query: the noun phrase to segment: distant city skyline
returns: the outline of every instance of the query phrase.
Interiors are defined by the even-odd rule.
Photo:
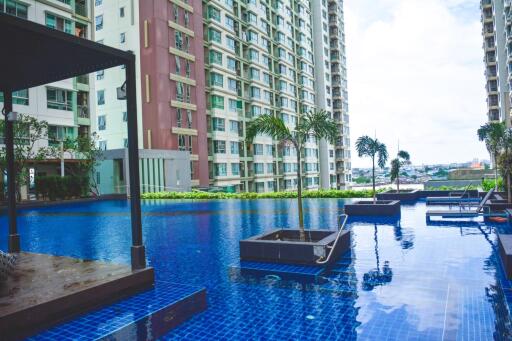
[[[487,119],[485,82],[479,1],[475,0],[346,0],[346,16],[347,53],[352,147],[360,135],[375,136],[387,145],[391,159],[396,154],[399,139],[401,149],[409,151],[414,164],[465,162],[474,158],[489,159],[484,144],[478,141],[476,131]],[[353,148],[353,167],[370,167],[370,160],[358,158]]]

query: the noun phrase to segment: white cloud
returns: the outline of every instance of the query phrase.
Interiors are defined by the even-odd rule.
[[[395,155],[399,138],[401,148],[410,151],[414,164],[467,161],[475,157],[488,158],[484,145],[476,138],[476,129],[486,121],[485,84],[479,4],[478,0],[345,0],[349,93],[349,108],[351,116],[351,131],[354,167],[368,166],[370,162],[358,158],[354,150],[355,140],[362,135],[374,135],[387,144],[389,153]]]

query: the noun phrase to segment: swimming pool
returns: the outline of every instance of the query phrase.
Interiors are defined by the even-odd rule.
[[[207,287],[208,309],[167,334],[164,339],[284,339],[441,340],[511,339],[507,299],[512,302],[511,283],[504,278],[496,254],[496,231],[507,231],[508,225],[492,225],[477,221],[426,224],[424,202],[403,206],[401,219],[350,219],[348,226],[353,230],[353,251],[340,259],[336,268],[314,280],[240,271],[238,240],[278,227],[297,227],[295,200],[226,200],[222,201],[143,201],[144,238],[149,264],[155,268],[157,282],[171,281]],[[62,205],[21,211],[18,224],[24,250],[28,251],[129,263],[130,230],[128,201],[102,201],[93,203]],[[305,199],[305,226],[322,229],[336,228],[336,214],[347,201],[332,199]],[[0,249],[6,249],[6,219],[0,217]]]

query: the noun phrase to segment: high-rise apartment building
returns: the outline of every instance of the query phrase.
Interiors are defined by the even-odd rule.
[[[66,137],[86,136],[90,135],[90,115],[95,111],[94,104],[91,100],[91,94],[94,90],[94,84],[90,75],[83,76],[29,89],[18,91],[13,94],[13,110],[19,113],[28,115],[49,122],[49,135],[47,141],[39,141],[39,146],[57,145]],[[92,39],[91,22],[91,16],[92,10],[90,0],[55,0],[51,1],[37,0],[0,0],[0,11],[28,20],[36,22],[61,31],[88,39]],[[60,164],[48,162],[41,161],[37,169],[38,173],[53,174],[59,174]]]
[[[164,149],[187,150],[191,153],[193,179],[196,186],[217,186],[236,191],[258,191],[291,190],[297,187],[297,171],[296,151],[290,146],[282,146],[268,136],[259,136],[249,146],[245,141],[246,126],[253,118],[265,113],[279,116],[292,130],[306,111],[321,109],[328,111],[340,125],[340,137],[335,145],[313,139],[307,141],[302,164],[304,188],[344,188],[351,182],[344,33],[342,1],[310,0],[203,0],[121,0],[117,1],[95,0],[95,16],[96,40],[115,47],[134,51],[140,62],[140,77],[138,81],[140,136],[141,147],[148,149]],[[123,148],[126,135],[123,121],[124,103],[117,101],[116,90],[123,82],[123,70],[107,70],[96,75],[98,117],[94,122],[104,148]]]
[[[510,0],[481,0],[481,5],[483,30],[482,32],[484,40],[483,44],[486,81],[487,99],[488,108],[487,115],[489,121],[500,121],[504,122],[509,126],[511,125],[510,116],[511,101],[510,96],[510,75],[512,71],[509,67],[507,62],[509,53],[510,21],[509,17],[510,9]]]

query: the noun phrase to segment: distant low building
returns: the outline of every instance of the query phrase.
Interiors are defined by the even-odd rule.
[[[480,180],[483,178],[493,178],[494,174],[492,170],[480,169],[475,169],[470,168],[466,169],[458,169],[450,170],[448,174],[448,180]]]

